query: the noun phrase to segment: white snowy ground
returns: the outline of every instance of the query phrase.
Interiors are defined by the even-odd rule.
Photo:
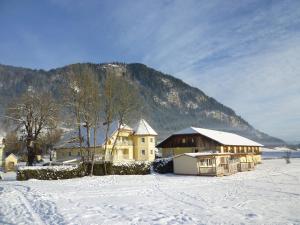
[[[0,224],[132,224],[300,224],[300,159],[292,159],[292,164],[286,164],[283,159],[264,160],[255,171],[245,172],[226,177],[207,177],[164,175],[122,176],[88,177],[69,180],[51,181],[43,181],[33,180],[20,182],[7,180],[0,182]],[[11,174],[6,174],[4,178],[13,178]]]

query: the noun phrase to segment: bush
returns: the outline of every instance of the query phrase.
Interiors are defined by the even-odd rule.
[[[94,165],[93,175],[100,176],[106,175],[105,174],[104,163],[100,162],[95,162]],[[112,169],[112,163],[110,162],[106,162],[106,167],[107,175],[109,175],[113,174]],[[85,164],[87,169],[87,173],[89,176],[91,169],[91,164],[90,162],[86,162]]]
[[[169,173],[173,173],[173,158],[160,158],[162,159],[157,159],[152,163],[154,172],[160,173],[162,174]]]
[[[149,162],[125,162],[127,163],[122,163],[114,164],[113,167],[113,174],[120,175],[143,175],[150,174],[151,170],[150,172],[151,163]]]
[[[82,177],[86,175],[86,167],[82,164],[74,166],[31,166],[21,167],[17,169],[17,180],[26,180],[30,179],[47,180],[69,179],[71,178]]]
[[[149,162],[130,162],[114,163],[107,162],[106,165],[107,173],[106,175],[143,175],[150,174],[150,169],[151,163]],[[100,176],[105,175],[104,173],[104,164],[99,162],[98,162],[94,164],[94,168],[93,175]],[[88,174],[90,174],[91,168],[91,163],[86,163],[87,170]]]

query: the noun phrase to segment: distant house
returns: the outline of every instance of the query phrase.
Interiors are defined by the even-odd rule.
[[[105,138],[105,125],[99,128],[96,133],[96,150],[95,154],[96,160],[101,160],[105,158],[106,161],[153,161],[155,158],[155,147],[157,134],[151,126],[142,118],[133,129],[125,124],[121,125],[118,133],[119,124],[117,122],[113,122],[110,126],[108,134],[108,139]],[[78,130],[73,130],[65,133],[65,134],[61,141],[55,147],[56,161],[65,161],[82,158],[80,156],[88,157],[86,132],[86,128],[82,127],[82,138],[83,140],[81,153],[78,138]],[[90,129],[90,146],[93,151],[93,144],[94,136],[93,128]],[[105,155],[104,149],[107,143],[107,148],[111,154]],[[114,142],[116,143],[112,151]]]
[[[8,155],[7,155],[4,160],[3,163],[4,170],[7,172],[10,171],[15,171],[17,164],[18,160],[17,156],[12,153]]]
[[[0,143],[0,167],[2,167],[6,172],[9,171],[13,171],[17,165],[18,158],[12,153],[8,153],[10,152],[5,151],[5,148],[4,139],[0,137],[1,142]]]
[[[261,154],[260,149],[263,145],[241,136],[233,133],[225,132],[214,130],[192,127],[190,127],[175,133],[156,146],[161,149],[163,157],[167,157],[174,156],[174,172],[178,174],[211,175],[224,175],[231,174],[237,171],[242,171],[254,169],[254,165],[261,162]]]

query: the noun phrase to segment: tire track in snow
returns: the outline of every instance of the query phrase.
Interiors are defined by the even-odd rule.
[[[19,185],[15,185],[15,190],[19,192],[26,203],[27,206],[31,208],[33,213],[36,215],[35,218],[39,225],[40,224],[65,224],[63,216],[58,213],[57,208],[55,204],[50,199],[43,196],[36,191],[27,186]]]
[[[35,211],[29,202],[20,191],[19,191],[15,188],[11,186],[4,185],[0,193],[2,198],[3,194],[4,193],[8,195],[3,197],[8,198],[1,201],[1,203],[0,210],[1,214],[5,214],[5,216],[12,222],[3,221],[0,218],[0,222],[11,224],[12,223],[29,223],[34,224],[43,225],[44,223],[40,217]]]
[[[207,210],[208,209],[200,205],[192,203],[183,199],[177,198],[173,196],[162,190],[162,189],[159,183],[160,181],[160,180],[156,174],[154,174],[154,187],[166,197],[172,200],[174,200],[181,203],[186,205],[195,207],[203,210]],[[177,192],[180,196],[184,196],[189,198],[195,200],[194,196],[189,195],[184,193],[185,192]],[[205,204],[206,202],[203,198],[199,196],[199,200],[203,201]]]

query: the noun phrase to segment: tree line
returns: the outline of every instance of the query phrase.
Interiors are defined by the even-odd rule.
[[[14,143],[20,144],[20,137],[26,150],[27,164],[32,166],[41,146],[48,148],[52,148],[54,143],[58,142],[59,138],[62,133],[60,128],[69,124],[78,131],[77,141],[79,144],[81,160],[92,162],[92,169],[94,164],[97,144],[96,142],[97,132],[102,124],[105,126],[105,138],[104,155],[103,157],[104,163],[111,155],[116,146],[117,138],[113,140],[112,149],[108,148],[107,143],[109,138],[109,132],[114,121],[118,121],[117,136],[119,136],[119,132],[122,125],[129,122],[139,112],[140,98],[138,92],[137,87],[133,85],[123,76],[119,76],[108,70],[103,85],[100,85],[99,77],[88,68],[78,71],[71,70],[66,72],[64,85],[62,87],[62,99],[55,99],[50,91],[43,90],[38,87],[32,88],[10,102],[5,111],[6,124],[13,132],[8,135],[6,141],[6,146],[12,149],[19,148]],[[83,132],[86,132],[86,145],[83,145]],[[93,140],[91,140],[91,132],[93,132]],[[87,152],[87,157],[84,157],[84,152]]]

